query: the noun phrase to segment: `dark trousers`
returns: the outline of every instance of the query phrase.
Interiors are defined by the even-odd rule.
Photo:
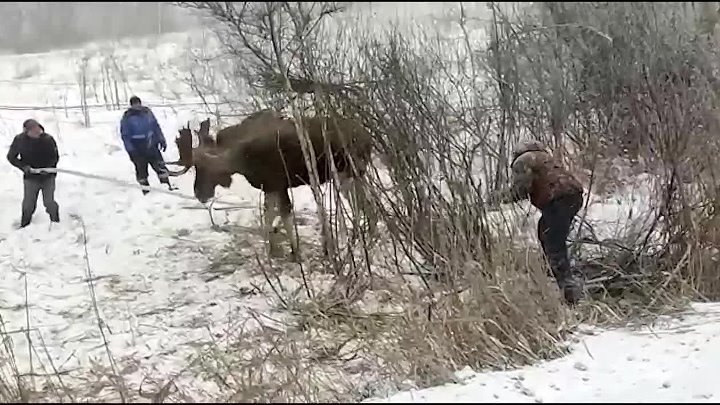
[[[576,301],[579,293],[569,262],[567,241],[573,220],[583,204],[582,193],[574,193],[557,198],[541,209],[542,215],[538,223],[538,237],[552,272],[558,285],[563,292],[567,301],[572,302]]]
[[[166,184],[170,187],[168,170],[161,153],[157,148],[150,148],[149,150],[143,151],[136,151],[130,154],[130,158],[135,168],[135,172],[138,183],[145,186],[149,185],[148,179],[149,175],[148,166],[152,167],[153,171],[157,174],[160,183]]]
[[[40,177],[29,177],[24,179],[24,194],[22,206],[21,228],[29,225],[36,208],[38,196],[41,190],[44,207],[52,222],[59,222],[59,207],[54,197],[56,182],[56,176],[51,175]]]

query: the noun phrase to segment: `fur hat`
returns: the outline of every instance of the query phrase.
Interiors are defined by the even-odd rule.
[[[514,148],[512,161],[514,162],[519,156],[527,152],[534,151],[547,151],[545,145],[541,142],[535,139],[531,139],[533,140],[526,141],[519,144]]]
[[[39,124],[37,120],[33,119],[28,119],[23,122],[23,130],[26,131],[35,126],[38,126],[44,133],[44,127],[40,124]]]
[[[39,126],[39,124],[36,120],[31,118],[32,119],[28,119],[23,122],[23,129],[26,130],[27,130],[35,126]]]

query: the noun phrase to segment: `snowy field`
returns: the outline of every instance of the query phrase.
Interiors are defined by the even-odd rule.
[[[263,294],[269,295],[265,281],[257,275],[254,250],[250,248],[235,272],[218,278],[208,267],[212,258],[230,239],[230,234],[213,230],[206,211],[195,201],[152,192],[145,197],[139,190],[97,180],[59,174],[56,197],[61,209],[61,223],[51,225],[40,200],[31,226],[17,231],[22,193],[22,174],[3,159],[0,193],[0,310],[6,334],[12,338],[19,373],[45,375],[58,371],[71,383],[84,388],[77,399],[118,400],[111,382],[88,376],[88,371],[121,375],[135,390],[142,385],[147,392],[172,378],[188,400],[207,401],[216,397],[219,387],[186,371],[207,343],[219,344],[255,313],[277,318]],[[720,344],[720,307],[696,306],[698,313],[650,330],[590,330],[591,336],[578,336],[571,356],[513,372],[476,374],[463,373],[460,384],[394,395],[389,401],[445,402],[516,401],[713,401],[720,393],[711,382]],[[84,127],[77,85],[77,61],[82,55],[97,54],[97,46],[82,50],[0,57],[0,146],[4,154],[26,118],[36,118],[57,141],[60,151],[60,167],[135,183],[133,168],[119,141],[118,124],[127,100],[118,111],[99,106],[90,108],[90,128]],[[118,46],[116,56],[126,69],[130,94],[136,94],[152,107],[169,141],[188,120],[194,125],[205,117],[201,104],[180,79],[186,35],[168,35],[151,48],[148,44]],[[247,245],[259,250],[263,244],[258,234],[260,193],[237,175],[230,191],[218,188],[216,196],[225,203],[257,207],[233,211],[217,211],[215,221],[247,226]],[[615,200],[594,204],[587,218],[605,223],[604,232],[611,234],[643,199],[627,191]],[[314,201],[308,187],[294,189],[296,215],[301,220],[300,237],[317,236]],[[525,206],[516,209],[525,238],[532,239],[537,218]],[[172,179],[183,196],[192,196],[192,174]],[[171,141],[165,156],[169,161],[178,155]],[[150,184],[159,186],[151,171]],[[88,104],[102,104],[93,97]]]
[[[559,359],[507,372],[476,373],[468,369],[456,373],[457,383],[422,390],[402,392],[385,399],[368,400],[364,402],[423,403],[512,402],[562,402],[566,403],[609,402],[675,403],[680,402],[717,402],[720,397],[720,388],[717,383],[718,365],[716,359],[720,358],[720,304],[695,304],[692,311],[681,317],[659,319],[655,325],[630,329],[602,330],[588,327],[583,329],[575,336],[571,354]]]
[[[120,143],[118,128],[126,100],[119,111],[98,107],[90,109],[91,127],[84,128],[81,110],[72,107],[80,104],[78,86],[73,84],[77,51],[66,51],[47,54],[0,57],[0,105],[7,108],[0,113],[0,145],[3,149],[0,232],[0,314],[14,343],[19,373],[48,373],[54,368],[73,377],[98,364],[109,365],[105,338],[119,374],[139,385],[146,377],[162,380],[179,373],[203,342],[213,341],[242,320],[249,309],[267,313],[265,299],[243,298],[238,292],[249,288],[250,278],[241,271],[220,280],[206,282],[213,274],[207,272],[210,256],[228,243],[229,234],[213,231],[206,211],[195,201],[152,192],[144,197],[139,189],[123,188],[107,182],[66,175],[58,175],[56,197],[61,209],[61,224],[51,224],[40,199],[31,226],[17,231],[22,195],[22,175],[3,158],[24,119],[35,117],[57,141],[60,153],[59,167],[115,179],[135,184],[134,169]],[[119,57],[135,75],[128,77],[133,91],[152,107],[168,140],[167,160],[178,156],[173,140],[182,124],[205,119],[200,107],[188,107],[157,94],[156,83],[171,83],[182,89],[176,78],[161,69],[182,53],[184,36],[171,36],[156,50],[144,48],[121,51]],[[261,194],[239,176],[231,190],[217,190],[220,201],[259,207]],[[216,212],[217,224],[236,223],[255,226],[258,209]],[[314,205],[309,189],[295,194],[299,215]],[[192,197],[192,175],[172,179],[183,195]],[[102,323],[102,335],[90,293],[89,279],[94,284],[95,298]],[[29,328],[34,352],[30,353],[22,328]],[[160,186],[151,170],[150,185]],[[184,97],[184,104],[198,101]],[[32,77],[22,73],[32,69]]]

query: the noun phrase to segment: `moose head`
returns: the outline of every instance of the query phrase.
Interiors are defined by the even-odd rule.
[[[169,176],[179,176],[188,172],[191,167],[195,167],[194,195],[200,202],[205,203],[214,196],[216,186],[219,185],[226,188],[230,186],[232,173],[229,169],[225,159],[225,151],[220,149],[213,138],[209,133],[210,127],[210,118],[200,123],[200,130],[195,132],[199,140],[198,148],[191,147],[193,142],[189,121],[187,126],[179,130],[179,135],[175,141],[178,148],[179,157],[178,161],[166,163],[170,165],[183,166],[180,171],[169,171]]]

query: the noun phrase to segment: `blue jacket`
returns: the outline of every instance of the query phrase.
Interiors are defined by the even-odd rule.
[[[128,109],[123,115],[120,125],[121,138],[127,152],[132,153],[138,151],[144,152],[149,150],[159,144],[165,144],[165,138],[157,120],[151,110],[144,106],[135,106]]]

